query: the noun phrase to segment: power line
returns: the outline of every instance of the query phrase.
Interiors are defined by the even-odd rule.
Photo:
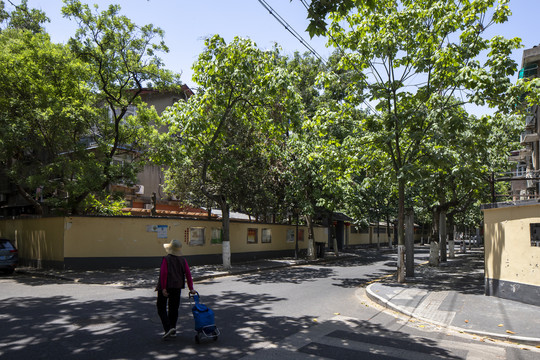
[[[300,0],[300,1],[304,6],[306,9],[307,10],[309,10],[309,5],[306,4],[308,3],[304,0]]]
[[[319,55],[315,49],[306,41],[302,37],[292,26],[288,24],[286,20],[282,17],[264,0],[258,0],[261,5],[288,31],[303,45],[316,57],[324,64],[326,65],[326,62],[321,55]]]
[[[339,44],[335,40],[329,32],[328,36],[333,40],[341,54],[345,56],[345,52]],[[363,100],[362,102],[366,105],[366,107],[370,110],[375,114],[379,112],[373,108],[367,101]],[[306,10],[309,10],[309,6],[306,1],[307,0],[300,0],[301,4],[302,3]],[[354,69],[357,73],[361,73],[354,64],[352,64]],[[369,85],[365,79],[363,81],[368,85]]]
[[[314,48],[305,41],[302,37],[292,26],[288,24],[286,20],[281,16],[264,0],[258,0],[261,5],[288,31],[303,45],[316,57],[326,66],[328,66],[327,62],[320,56]],[[378,114],[378,111],[371,106],[366,100],[362,100],[362,101],[370,111],[371,110],[374,114]],[[345,55],[345,51],[342,49],[340,45],[336,43],[334,39],[332,38],[336,44],[342,55]],[[305,0],[300,0],[303,6],[308,10],[309,6]],[[353,65],[354,70],[360,73],[362,72],[358,70],[354,64]],[[369,85],[364,78],[364,82]],[[329,34],[330,38],[332,36]]]

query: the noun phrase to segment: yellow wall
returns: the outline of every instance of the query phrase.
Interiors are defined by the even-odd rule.
[[[324,227],[315,227],[314,230],[314,241],[320,243],[328,243],[328,228]]]
[[[368,232],[362,233],[351,233],[351,226],[348,227],[349,235],[349,245],[376,245],[378,240],[382,244],[388,243],[388,237],[386,229],[386,226],[381,226],[380,231],[379,238],[377,238],[377,226],[370,226]]]
[[[0,236],[15,240],[21,259],[55,262],[61,262],[66,258],[135,257],[152,257],[164,255],[163,244],[168,243],[173,239],[178,239],[184,243],[183,252],[185,256],[222,254],[222,245],[211,243],[212,228],[221,229],[221,221],[190,220],[167,218],[105,217],[58,217],[52,218],[9,220],[0,220]],[[296,233],[296,226],[287,225],[262,224],[231,222],[230,227],[231,253],[242,253],[290,250],[295,249],[295,241],[287,242],[287,230]],[[193,227],[204,228],[204,245],[190,246],[190,231]],[[257,229],[258,241],[254,244],[248,243],[247,238],[248,228]],[[315,228],[315,241],[326,241],[327,233],[324,228]],[[271,243],[262,243],[262,229],[271,229]],[[307,227],[299,227],[304,233],[304,241],[299,241],[299,249],[307,249]]]
[[[484,235],[485,247],[485,278],[540,286],[540,247],[531,246],[530,237],[530,223],[540,223],[540,205],[528,205],[526,206],[513,206],[484,210],[485,231]]]
[[[40,261],[62,262],[64,259],[64,219],[59,217],[53,218],[26,219],[6,220],[0,220],[0,236],[14,241],[19,251],[19,258]]]
[[[67,223],[66,230],[65,257],[115,257],[160,256],[164,254],[163,245],[177,238],[183,242],[183,255],[204,255],[221,253],[221,244],[211,244],[212,228],[221,228],[221,221],[213,221],[154,218],[135,218],[71,217],[66,219]],[[294,249],[295,243],[286,243],[286,233],[288,229],[295,230],[294,226],[267,224],[256,224],[231,222],[230,227],[231,253],[237,253]],[[205,238],[204,245],[191,246],[189,240],[189,231],[191,227],[204,228]],[[247,243],[247,234],[248,228],[258,229],[258,242],[254,244]],[[262,231],[266,228],[271,228],[271,243],[262,243]],[[305,241],[299,241],[300,248],[307,248],[307,231],[304,227]],[[158,232],[154,230],[159,226],[166,226],[166,232]]]

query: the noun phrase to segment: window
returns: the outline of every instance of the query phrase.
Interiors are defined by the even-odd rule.
[[[203,227],[192,227],[190,228],[189,245],[192,246],[203,246],[204,244],[205,232],[205,228]]]
[[[530,232],[531,246],[536,247],[540,247],[540,223],[531,223],[530,226]]]
[[[519,164],[517,167],[516,172],[516,176],[518,177],[525,176],[527,171],[526,167],[527,166],[523,164]]]
[[[264,243],[271,243],[271,229],[262,229],[262,235],[261,242]]]
[[[526,64],[525,67],[520,70],[518,77],[520,79],[538,75],[537,74],[538,69],[538,65],[535,63],[528,63],[530,64]]]
[[[222,242],[222,229],[220,228],[212,228],[211,244],[221,244]]]
[[[258,229],[254,228],[248,228],[247,233],[247,243],[250,244],[254,244],[258,243]]]
[[[288,230],[287,231],[287,235],[286,242],[289,243],[294,243],[295,241],[295,230],[291,229],[290,229]]]

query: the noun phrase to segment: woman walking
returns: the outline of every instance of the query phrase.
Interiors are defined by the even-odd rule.
[[[186,281],[191,294],[197,293],[193,288],[193,282],[190,270],[187,262],[181,253],[182,243],[178,240],[174,239],[169,243],[163,245],[168,255],[163,258],[160,270],[159,280],[156,289],[158,293],[157,300],[157,310],[163,326],[164,331],[163,339],[176,336],[176,327],[180,303],[181,289],[185,288]]]

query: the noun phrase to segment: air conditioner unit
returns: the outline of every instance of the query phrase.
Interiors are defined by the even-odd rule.
[[[2,202],[6,201],[7,197],[6,198],[6,194],[2,193],[0,193],[0,202]]]
[[[535,116],[531,115],[525,117],[525,122],[527,127],[531,126],[535,126],[536,120]]]
[[[144,209],[149,210],[151,210],[153,206],[152,204],[144,204]]]
[[[136,185],[136,187],[135,194],[138,195],[143,195],[144,193],[144,185]]]

